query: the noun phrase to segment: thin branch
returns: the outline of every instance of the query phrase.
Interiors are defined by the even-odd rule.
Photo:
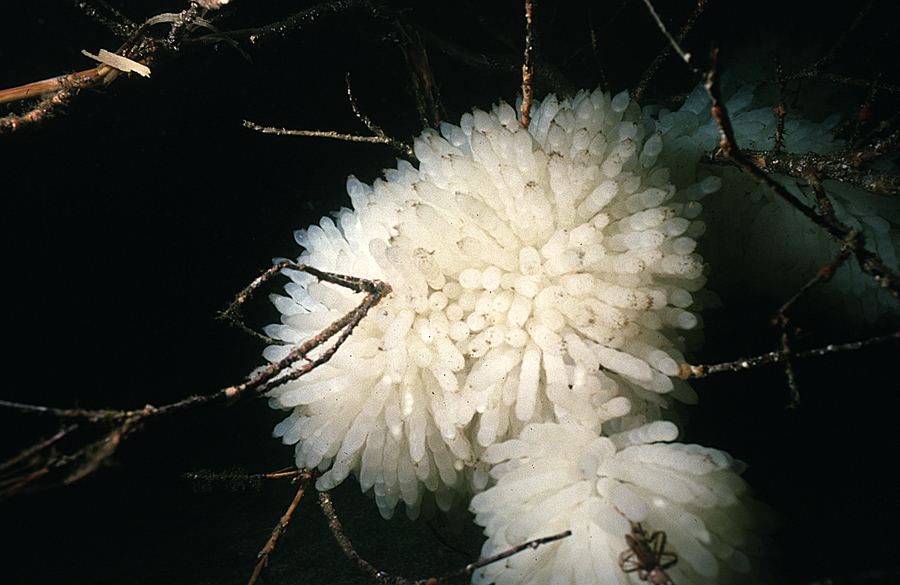
[[[533,61],[534,45],[533,0],[525,0],[526,35],[525,42],[524,62],[522,66],[522,86],[523,100],[520,107],[521,121],[522,125],[527,128],[530,123],[530,113],[533,97],[533,78],[534,66]]]
[[[571,531],[529,541],[494,556],[469,564],[462,568],[437,578],[433,577],[415,581],[410,581],[402,577],[394,577],[383,571],[377,569],[359,555],[346,535],[333,506],[329,492],[323,490],[319,495],[319,503],[323,510],[333,535],[345,554],[349,558],[368,576],[382,585],[438,585],[452,578],[469,573],[479,568],[504,559],[527,549],[535,549],[539,546],[565,538],[571,535]]]
[[[281,38],[288,32],[304,27],[314,22],[329,18],[346,11],[359,8],[366,10],[370,8],[370,4],[365,0],[332,0],[317,4],[292,15],[281,21],[265,26],[242,30],[232,31],[228,34],[234,37],[249,37],[250,42],[256,44],[274,38]]]
[[[682,379],[686,380],[706,377],[710,375],[728,371],[734,372],[757,367],[766,364],[783,362],[784,357],[781,350],[776,350],[755,357],[743,358],[733,361],[710,365],[699,365],[681,364],[678,375]],[[832,344],[814,349],[795,352],[793,355],[798,358],[819,357],[835,353],[858,350],[862,348],[893,341],[900,341],[900,331],[860,341],[842,344]]]
[[[72,4],[82,10],[84,14],[102,24],[108,28],[115,34],[120,37],[126,38],[130,35],[137,29],[137,25],[113,7],[103,0],[99,0],[98,3],[118,18],[118,21],[113,20],[99,13],[94,7],[87,3],[76,0],[72,0]]]
[[[675,40],[674,44],[683,60],[690,65],[690,55],[680,52],[680,45],[684,40],[692,29],[697,20],[704,11],[707,0],[698,0],[691,14],[676,38],[672,39],[655,10],[648,0],[644,1],[658,25],[670,41]],[[670,46],[666,46],[655,58],[642,76],[640,81],[632,94],[633,99],[640,101],[642,98],[651,79],[660,66],[670,54]]]
[[[711,113],[719,132],[719,153],[729,159],[757,181],[763,184],[843,245],[849,246],[861,269],[872,277],[894,297],[900,298],[900,279],[887,268],[878,256],[865,248],[864,236],[839,222],[832,217],[821,216],[804,204],[781,184],[773,179],[745,153],[738,146],[728,112],[721,94],[718,66],[718,49],[713,49],[710,56],[711,67],[708,72],[701,74],[691,63],[691,55],[683,51],[678,42],[667,30],[664,24],[652,5],[651,0],[643,0],[646,6],[675,51],[682,59],[694,74],[699,76],[711,103]],[[803,169],[805,173],[809,167]]]
[[[346,134],[330,131],[306,130],[292,130],[283,128],[269,127],[265,127],[250,121],[245,120],[243,124],[246,128],[260,132],[279,135],[300,136],[331,138],[345,141],[371,143],[387,144],[396,148],[395,141],[376,136],[362,136]]]
[[[784,138],[785,120],[787,112],[786,96],[787,84],[783,78],[783,70],[780,58],[776,50],[773,57],[775,62],[776,74],[779,80],[779,94],[777,107],[773,110],[777,116],[773,150],[778,153],[784,152]]]
[[[451,578],[472,572],[477,569],[512,556],[522,551],[529,549],[533,550],[542,545],[557,541],[571,536],[572,532],[568,530],[561,533],[546,537],[535,539],[514,547],[498,554],[468,565],[456,571],[447,574],[437,579],[432,579],[416,582],[416,585],[429,585],[441,583]]]
[[[318,501],[328,521],[329,527],[335,539],[347,557],[351,559],[359,568],[371,578],[381,583],[395,582],[397,581],[389,581],[389,576],[385,573],[377,569],[361,557],[354,549],[349,539],[344,532],[339,519],[336,514],[328,491],[320,491],[318,495]]]
[[[385,132],[360,110],[350,89],[348,73],[347,80],[348,94],[353,111],[362,122],[373,132],[376,136],[363,136],[340,133],[333,131],[303,130],[294,130],[272,127],[265,127],[245,119],[243,124],[246,128],[264,133],[280,135],[317,137],[324,138],[331,138],[345,141],[381,144],[385,144],[399,151],[408,157],[414,160],[415,156],[412,146],[408,144],[387,136]]]
[[[64,418],[82,418],[94,423],[112,425],[112,430],[69,455],[54,457],[46,456],[39,463],[44,469],[65,467],[71,469],[59,483],[65,485],[81,479],[95,470],[114,453],[119,444],[151,418],[167,414],[173,411],[222,400],[232,402],[250,393],[260,395],[283,383],[300,377],[330,359],[372,307],[392,291],[386,283],[324,272],[308,266],[283,261],[267,271],[242,291],[223,314],[227,318],[235,320],[241,306],[259,285],[281,270],[288,269],[303,271],[317,278],[365,295],[359,305],[313,338],[294,348],[287,357],[264,368],[243,383],[223,389],[209,395],[194,396],[158,408],[147,404],[143,409],[131,411],[107,410],[65,409],[0,400],[0,406],[27,412],[49,414]],[[306,356],[332,338],[336,340],[313,360]],[[0,499],[21,491],[20,486],[12,490],[0,490]],[[279,374],[292,367],[300,360],[306,360],[302,365],[278,378]],[[46,452],[52,443],[34,448],[34,452]],[[39,470],[39,476],[47,472]]]
[[[837,241],[851,246],[851,250],[862,270],[871,276],[894,297],[900,298],[900,280],[886,268],[880,259],[864,247],[864,236],[835,220],[818,214],[803,203],[780,183],[773,179],[759,167],[743,152],[738,147],[728,113],[723,101],[718,81],[717,56],[719,50],[714,50],[711,56],[712,68],[705,76],[704,86],[710,98],[712,115],[717,125],[720,137],[719,148],[722,154],[730,159],[747,173],[790,204],[818,226],[826,231]]]
[[[851,153],[842,153],[831,155],[820,155],[813,152],[801,153],[789,153],[773,150],[764,151],[744,150],[743,153],[749,161],[763,171],[774,173],[795,178],[808,179],[810,174],[816,174],[820,180],[835,179],[856,186],[868,192],[883,196],[900,196],[900,174],[861,168],[853,161],[863,155]],[[707,160],[713,163],[734,162],[733,157],[725,155],[720,149]],[[828,223],[838,223],[832,219]],[[889,145],[882,145],[886,149]]]
[[[307,489],[315,473],[303,470],[299,471],[300,486],[287,510],[273,530],[269,539],[263,548],[258,554],[258,562],[250,579],[247,585],[254,585],[268,562],[269,555],[273,550],[279,538],[286,530],[293,513]]]
[[[404,153],[415,161],[415,155],[412,146],[406,143],[391,138],[360,109],[351,88],[350,77],[348,72],[346,78],[347,92],[351,107],[354,113],[366,126],[371,131],[385,143]]]
[[[691,67],[695,74],[699,72],[693,66],[691,62],[691,54],[683,51],[679,43],[668,31],[661,18],[656,11],[650,0],[643,0],[651,15],[654,19],[661,31],[666,37],[675,51],[688,66]],[[698,11],[702,12],[704,2],[700,0],[694,11],[699,15]],[[685,34],[689,29],[681,31]],[[689,19],[689,23],[693,22]]]
[[[286,268],[306,272],[321,280],[345,287],[360,293],[366,293],[365,297],[356,308],[337,320],[313,338],[294,348],[285,358],[261,370],[244,383],[228,388],[222,391],[229,399],[236,399],[249,390],[262,394],[288,381],[296,379],[329,360],[337,350],[350,335],[355,327],[378,302],[392,291],[390,285],[381,281],[371,281],[354,277],[324,272],[309,266],[296,264],[290,261],[282,261],[275,265],[241,292],[225,313],[237,314],[231,307],[238,306],[252,294],[252,289],[276,272]],[[314,360],[309,360],[307,355],[330,339],[337,335],[336,341]],[[278,375],[299,361],[307,360],[302,366],[277,379]]]

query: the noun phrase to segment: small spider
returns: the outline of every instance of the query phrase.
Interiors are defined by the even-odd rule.
[[[665,551],[666,537],[664,532],[658,531],[648,535],[638,522],[631,522],[632,533],[625,536],[629,549],[620,553],[619,564],[622,571],[628,573],[636,571],[639,579],[643,581],[648,581],[657,585],[674,585],[664,570],[677,562],[677,557],[674,553]]]

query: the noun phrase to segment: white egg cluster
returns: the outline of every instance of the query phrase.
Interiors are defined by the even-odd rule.
[[[633,531],[632,521],[665,533],[668,552],[677,551],[678,562],[666,571],[673,582],[705,585],[746,580],[752,568],[750,557],[762,554],[766,547],[754,532],[759,520],[754,503],[748,499],[747,486],[739,476],[740,467],[726,453],[696,445],[671,444],[679,432],[673,423],[660,421],[606,437],[574,425],[540,424],[528,426],[518,438],[488,448],[482,457],[494,466],[490,474],[498,481],[494,487],[473,497],[471,508],[489,536],[482,552],[486,558],[533,539],[570,530],[573,536],[478,569],[472,582],[514,585],[553,583],[626,583],[619,561],[626,535]]]
[[[639,122],[640,110],[624,92],[613,98],[599,91],[579,93],[572,101],[549,98],[535,108],[529,129],[522,128],[509,104],[464,115],[459,126],[444,124],[440,132],[426,131],[414,144],[419,168],[403,162],[370,187],[351,178],[347,187],[354,207],[297,234],[297,241],[306,249],[299,261],[323,270],[388,281],[394,292],[358,328],[329,364],[272,392],[272,405],[293,412],[275,431],[287,443],[297,443],[297,465],[323,469],[320,488],[332,487],[354,471],[366,490],[373,488],[382,512],[388,516],[400,499],[414,512],[425,489],[438,493],[439,504],[448,505],[448,493],[484,488],[488,479],[478,458],[481,449],[512,436],[531,422],[572,422],[599,432],[601,423],[616,417],[618,426],[630,426],[657,419],[666,394],[676,389],[688,399],[692,391],[674,376],[682,360],[677,331],[697,326],[693,294],[704,285],[702,261],[692,251],[704,225],[690,220],[699,211],[667,182],[669,171],[656,165],[662,142]],[[294,272],[294,282],[276,302],[285,319],[267,330],[272,337],[291,343],[306,340],[359,302],[351,292]],[[269,346],[265,356],[273,362],[285,356],[290,346]],[[713,178],[697,188],[714,192],[719,183]]]
[[[706,527],[732,518],[744,487],[726,454],[698,447],[650,443],[675,439],[676,426],[660,421],[672,399],[694,400],[693,390],[678,377],[685,332],[697,328],[705,278],[695,239],[705,231],[696,199],[719,190],[721,179],[706,175],[678,190],[670,183],[662,135],[625,92],[613,97],[596,90],[561,101],[552,96],[534,106],[529,128],[523,128],[509,104],[464,115],[460,123],[426,131],[414,142],[418,167],[402,162],[370,187],[351,177],[347,187],[353,207],[296,234],[304,251],[298,261],[321,270],[388,282],[394,291],[381,301],[326,364],[271,391],[271,406],[292,411],[274,432],[295,446],[297,466],[322,470],[316,487],[329,490],[353,473],[387,518],[401,500],[412,518],[431,497],[444,510],[476,493],[471,505],[489,538],[484,554],[567,528],[574,532],[569,539],[479,571],[476,582],[531,582],[612,583],[627,579],[616,563],[632,520],[671,532],[676,551],[689,559],[688,578],[748,570],[747,557],[734,549],[744,529]],[[360,303],[360,295],[298,271],[284,270],[293,281],[274,300],[284,319],[266,332],[285,344],[268,346],[264,356],[274,363]]]

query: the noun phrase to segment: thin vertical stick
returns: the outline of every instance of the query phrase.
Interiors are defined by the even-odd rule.
[[[301,471],[300,474],[301,479],[299,488],[287,510],[280,520],[277,526],[274,528],[270,537],[266,544],[258,554],[259,560],[247,585],[254,585],[262,571],[268,562],[269,555],[273,550],[279,538],[285,531],[290,521],[292,515],[302,497],[307,489],[314,474],[306,471]]]
[[[534,66],[533,65],[534,40],[533,21],[533,0],[525,0],[526,34],[525,59],[522,69],[523,77],[522,91],[523,93],[523,99],[520,109],[522,125],[527,128],[530,123],[530,110],[532,105],[533,93],[532,79]]]

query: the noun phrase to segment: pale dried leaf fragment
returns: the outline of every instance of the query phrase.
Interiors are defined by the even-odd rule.
[[[134,72],[145,77],[149,77],[151,71],[147,66],[122,56],[109,52],[102,48],[97,56],[93,55],[85,50],[81,50],[83,54],[101,63],[103,63],[123,73],[129,73]]]

